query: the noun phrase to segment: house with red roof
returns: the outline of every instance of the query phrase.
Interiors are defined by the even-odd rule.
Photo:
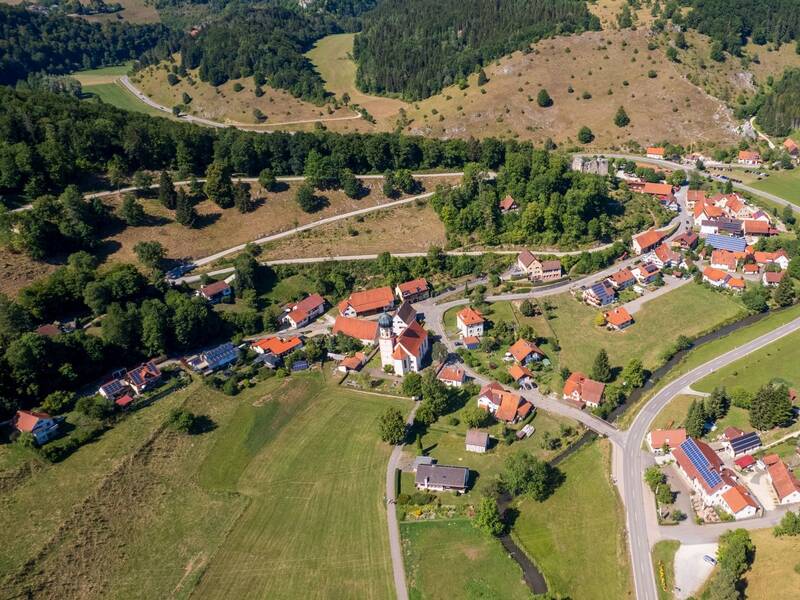
[[[777,264],[782,270],[786,270],[788,268],[790,261],[788,254],[783,248],[773,252],[754,251],[754,257],[757,264],[763,267],[770,264]]]
[[[687,439],[686,430],[682,428],[677,429],[655,429],[647,433],[646,440],[651,452],[657,455],[662,455],[666,453],[663,451],[667,448],[670,453]]]
[[[694,225],[697,227],[702,227],[703,222],[714,222],[724,217],[724,212],[721,208],[716,206],[710,201],[707,200],[703,202],[697,202],[694,207],[693,211]]]
[[[511,392],[505,390],[502,385],[497,382],[493,382],[483,387],[480,392],[477,400],[478,406],[495,416],[498,421],[502,421],[508,423],[513,423],[528,416],[533,408],[532,404],[523,398],[518,394]]]
[[[626,328],[633,324],[633,319],[629,312],[625,308],[624,306],[620,306],[609,311],[604,314],[608,327],[618,331]]]
[[[632,272],[638,283],[645,285],[652,283],[658,276],[660,272],[659,267],[652,263],[648,262],[640,265],[633,269]]]
[[[738,261],[735,253],[727,250],[718,249],[712,251],[711,257],[709,263],[712,268],[728,272],[736,272],[738,265]]]
[[[138,395],[155,387],[159,384],[162,378],[162,374],[160,370],[156,365],[154,361],[149,361],[128,372],[125,377],[128,386]]]
[[[672,184],[664,183],[660,183],[646,182],[642,189],[642,193],[655,196],[662,200],[674,200]]]
[[[542,360],[545,356],[544,352],[535,344],[524,339],[520,338],[510,347],[508,352],[518,364],[525,365]]]
[[[430,285],[425,278],[419,278],[396,285],[395,292],[400,302],[407,302],[414,303],[426,299],[430,296]]]
[[[533,374],[526,366],[515,363],[508,368],[508,372],[516,384],[522,387],[528,387],[534,385]]]
[[[332,331],[333,335],[341,334],[358,340],[365,345],[373,345],[377,342],[378,334],[378,325],[376,321],[348,317],[338,316],[335,321]]]
[[[783,143],[783,148],[789,155],[793,157],[797,157],[800,153],[800,148],[796,142],[792,138],[787,138]]]
[[[59,417],[55,418],[46,413],[23,410],[18,410],[15,414],[11,421],[12,426],[21,433],[31,433],[34,437],[36,444],[41,445],[56,437],[58,433],[59,426],[63,419]]]
[[[646,150],[646,157],[652,159],[664,159],[665,153],[665,147],[648,147]]]
[[[338,306],[340,315],[346,317],[360,317],[378,314],[384,312],[391,310],[394,306],[395,299],[393,291],[389,286],[371,289],[352,293],[348,298],[340,302]]]
[[[528,250],[524,250],[517,256],[517,268],[527,274],[531,281],[552,281],[560,279],[562,275],[562,266],[560,260],[540,260]]]
[[[481,337],[484,333],[485,319],[479,311],[468,306],[457,313],[456,321],[458,329],[462,337]]]
[[[771,483],[778,500],[779,504],[784,505],[800,502],[800,482],[786,464],[781,459],[777,454],[771,454],[763,457],[763,461],[767,468]]]
[[[571,401],[583,407],[587,406],[591,408],[598,407],[602,402],[602,396],[606,384],[595,381],[589,378],[581,372],[572,372],[566,382],[563,389],[563,399]]]
[[[733,516],[735,520],[738,520],[755,517],[759,513],[760,507],[750,491],[743,485],[733,480],[731,482],[731,488],[722,494],[723,509]]]
[[[640,255],[650,251],[660,244],[666,234],[656,230],[652,229],[633,237],[632,244],[635,253]]]
[[[449,387],[455,387],[459,388],[463,386],[466,380],[466,374],[463,368],[453,364],[442,366],[442,368],[437,375],[437,379]]]
[[[765,271],[762,276],[762,284],[767,287],[777,287],[780,283],[786,274],[786,271]]]
[[[302,348],[304,344],[301,338],[297,336],[286,338],[275,336],[257,340],[251,344],[251,348],[258,354],[271,354],[279,358],[283,357],[294,351]]]
[[[646,255],[643,259],[645,261],[653,264],[662,269],[666,267],[679,266],[684,263],[682,255],[671,249],[667,243],[662,243]]]
[[[757,167],[762,165],[762,159],[760,153],[753,151],[743,150],[739,151],[737,159],[738,164]]]
[[[742,221],[742,226],[743,234],[750,243],[754,243],[760,238],[773,236],[778,234],[779,230],[775,228],[769,223],[761,220],[747,219]]]
[[[687,250],[695,248],[699,238],[697,234],[691,231],[688,231],[678,236],[671,241],[671,245],[673,249]]]
[[[745,288],[745,280],[739,277],[736,277],[725,271],[709,266],[704,268],[702,278],[703,281],[715,287],[737,291],[743,291]]]
[[[201,287],[196,294],[214,305],[232,296],[232,290],[228,283],[223,280],[217,281]]]
[[[281,320],[291,328],[298,328],[303,327],[325,312],[325,308],[326,300],[320,295],[315,293],[308,296],[299,302],[289,306]]]
[[[686,201],[688,209],[693,210],[697,203],[705,203],[706,199],[705,191],[701,190],[691,190],[691,189],[687,191],[687,201]]]
[[[410,372],[419,372],[430,347],[428,334],[419,322],[415,321],[394,339],[394,348],[391,356],[395,374],[402,376]],[[379,324],[379,343],[384,343],[383,330]]]
[[[351,356],[347,356],[340,361],[337,367],[339,371],[347,373],[350,372],[359,371],[367,361],[367,355],[362,352],[356,352]]]
[[[614,273],[605,280],[616,290],[620,291],[636,284],[636,279],[629,268],[625,267]]]
[[[505,214],[519,209],[518,203],[516,201],[511,195],[506,195],[503,199],[499,201],[499,207],[502,214]]]

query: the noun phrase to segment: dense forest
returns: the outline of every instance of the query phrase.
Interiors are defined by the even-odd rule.
[[[788,69],[783,75],[760,100],[760,106],[757,111],[757,117],[758,123],[768,134],[776,136],[786,136],[794,129],[800,127],[800,69]]]
[[[355,38],[354,55],[358,64],[357,83],[364,91],[380,94],[399,94],[410,100],[422,99],[440,91],[444,87],[463,79],[488,61],[526,46],[536,39],[550,35],[600,28],[598,19],[590,14],[582,0],[498,0],[491,2],[480,0],[386,0],[364,18],[363,31]]]
[[[0,5],[0,84],[8,85],[27,78],[30,73],[44,72],[56,74],[118,63],[142,57],[149,51],[154,58],[164,58],[177,39],[177,35],[162,25],[132,25],[122,22],[111,22],[102,24],[90,23],[82,19],[63,16],[48,16],[28,11],[23,8]]]
[[[796,0],[692,0],[692,8],[687,19],[687,25],[709,36],[721,44],[722,49],[738,55],[747,38],[751,38],[755,44],[776,43],[786,43],[800,37],[800,2]]]
[[[174,167],[182,176],[203,175],[213,159],[226,162],[233,171],[256,175],[265,167],[280,175],[303,174],[308,154],[313,150],[326,157],[338,168],[347,168],[356,173],[381,173],[388,169],[458,168],[471,161],[480,162],[490,168],[496,168],[504,161],[506,149],[519,147],[517,142],[500,142],[494,139],[476,140],[440,140],[389,134],[336,134],[324,131],[309,133],[274,133],[267,135],[233,129],[217,130],[121,110],[106,104],[83,101],[66,95],[0,88],[0,194],[21,194],[29,200],[48,192],[60,192],[71,183],[80,184],[101,172],[124,177],[139,169],[158,170]]]
[[[231,79],[254,76],[257,85],[267,83],[273,87],[287,90],[295,96],[317,103],[322,102],[326,95],[322,79],[304,54],[320,37],[342,31],[337,21],[323,12],[308,13],[276,7],[240,9],[224,19],[214,21],[202,30],[198,36],[185,38],[181,50],[182,65],[188,69],[199,68],[199,78],[217,86]]]
[[[437,191],[432,200],[432,205],[445,225],[449,237],[461,240],[469,239],[488,244],[531,244],[542,247],[560,247],[569,248],[592,242],[609,241],[621,235],[635,233],[652,225],[652,215],[663,212],[655,201],[649,203],[645,197],[630,205],[640,207],[639,214],[626,214],[626,201],[632,199],[631,193],[619,189],[612,194],[605,177],[571,171],[569,156],[523,147],[507,153],[505,163],[499,170],[496,181],[486,180],[476,165],[467,165],[461,187]],[[499,200],[510,194],[521,208],[517,211],[502,215],[499,209]],[[664,222],[672,217],[664,216]]]

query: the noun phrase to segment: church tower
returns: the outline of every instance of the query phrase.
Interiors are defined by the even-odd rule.
[[[392,357],[394,351],[395,341],[396,339],[393,330],[393,319],[389,314],[384,312],[379,318],[378,322],[379,334],[379,344],[382,366],[395,364]]]

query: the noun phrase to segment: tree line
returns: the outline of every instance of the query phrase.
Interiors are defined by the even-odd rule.
[[[0,85],[10,85],[27,78],[29,74],[40,72],[60,74],[138,59],[149,60],[144,55],[149,51],[149,58],[153,60],[168,56],[180,35],[159,24],[133,25],[123,22],[91,23],[81,19],[58,15],[50,16],[32,12],[20,7],[0,5],[0,40],[3,49],[0,53]]]
[[[364,91],[380,94],[398,94],[409,100],[418,100],[439,92],[442,88],[462,80],[493,59],[522,48],[543,37],[600,28],[598,18],[590,14],[583,0],[500,0],[493,2],[478,0],[385,0],[363,18],[363,30],[355,37],[354,56],[358,64],[357,84]]]

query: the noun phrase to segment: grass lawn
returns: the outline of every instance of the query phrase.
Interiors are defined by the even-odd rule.
[[[87,85],[83,87],[83,92],[87,94],[91,94],[97,97],[102,101],[124,110],[143,113],[153,116],[157,116],[169,118],[168,114],[151,107],[140,101],[126,89],[116,83],[111,82],[106,83]]]
[[[573,428],[573,437],[578,434],[579,426],[574,421],[538,409],[531,423],[535,428],[535,433],[527,439],[508,445],[502,442],[502,424],[496,424],[486,429],[495,439],[489,452],[482,454],[465,451],[465,435],[468,428],[463,421],[461,410],[442,418],[430,426],[422,439],[423,448],[427,454],[437,459],[439,464],[469,467],[472,473],[471,491],[461,496],[443,494],[447,504],[469,504],[477,502],[481,486],[501,472],[505,458],[510,455],[525,450],[542,459],[549,460],[563,449],[547,450],[541,444],[545,431],[554,437],[560,437],[561,426]],[[452,416],[460,419],[459,424],[454,426],[447,423]],[[563,445],[568,443],[565,439]]]
[[[633,594],[628,552],[624,534],[625,520],[620,500],[610,480],[610,447],[607,441],[598,441],[584,447],[559,466],[567,478],[559,489],[542,504],[526,498],[519,505],[520,512],[513,529],[515,538],[543,572],[551,592],[583,600],[597,600],[632,598]]]
[[[798,442],[797,438],[792,438],[757,453],[759,457],[769,454],[776,454],[792,468],[797,467],[800,462],[800,457],[797,452]]]
[[[755,560],[750,570],[744,576],[747,582],[746,594],[748,599],[759,600],[766,600],[774,598],[780,598],[788,600],[800,598],[800,576],[798,572],[800,561],[800,537],[785,536],[780,538],[774,538],[771,529],[764,529],[749,532],[756,547]]]
[[[400,528],[404,551],[406,572],[409,588],[409,596],[412,600],[464,598],[481,599],[522,599],[531,597],[519,567],[506,553],[499,541],[479,531],[467,520],[448,520],[443,521],[403,523]]]
[[[763,348],[756,353],[743,358],[719,370],[699,381],[692,387],[699,391],[710,392],[716,387],[724,387],[730,390],[736,388],[743,388],[750,392],[756,392],[762,385],[777,381],[785,383],[790,387],[800,386],[800,332],[795,332],[784,337]]]
[[[698,285],[689,284],[656,298],[645,304],[641,310],[635,314],[633,326],[621,332],[611,332],[594,324],[594,320],[597,310],[579,302],[567,294],[558,295],[548,300],[555,308],[556,318],[549,321],[561,347],[560,364],[574,370],[590,371],[598,350],[605,347],[613,366],[623,367],[630,359],[636,357],[642,360],[646,368],[654,368],[661,363],[661,356],[665,349],[676,340],[679,335],[695,336],[709,330],[743,312],[741,304],[729,296],[717,293]]]
[[[723,337],[704,344],[692,350],[660,381],[659,385],[652,389],[649,393],[642,396],[638,403],[627,410],[617,422],[619,426],[624,428],[629,425],[643,404],[667,383],[716,357],[760,336],[800,316],[800,303],[791,308],[770,314],[753,324],[735,331]]]
[[[664,540],[655,544],[652,551],[652,556],[656,578],[656,582],[659,600],[672,600],[673,597],[672,590],[674,586],[674,558],[677,551],[680,546],[680,542],[673,540]],[[662,581],[661,574],[662,564],[664,577]]]
[[[93,69],[78,71],[70,74],[70,76],[78,80],[84,87],[89,86],[112,83],[121,77],[127,74],[133,65],[129,62],[124,64],[115,66],[110,66]]]
[[[317,370],[285,380],[270,379],[231,398],[197,383],[127,417],[93,444],[83,447],[60,464],[46,466],[4,493],[0,522],[5,530],[24,527],[27,535],[7,539],[0,551],[1,584],[7,593],[92,598],[128,598],[187,597],[199,584],[202,595],[246,597],[293,598],[298,596],[384,598],[391,594],[391,572],[384,512],[381,500],[388,447],[378,441],[374,420],[389,402],[407,411],[410,403],[360,394],[327,385]],[[191,411],[208,416],[215,424],[213,431],[192,437],[159,428],[168,410],[184,403]],[[22,568],[29,559],[41,566],[40,577]],[[330,430],[331,420],[347,425]]]
[[[771,173],[768,177],[762,180],[751,184],[752,187],[778,196],[796,205],[800,205],[800,169],[794,169],[775,172]]]

